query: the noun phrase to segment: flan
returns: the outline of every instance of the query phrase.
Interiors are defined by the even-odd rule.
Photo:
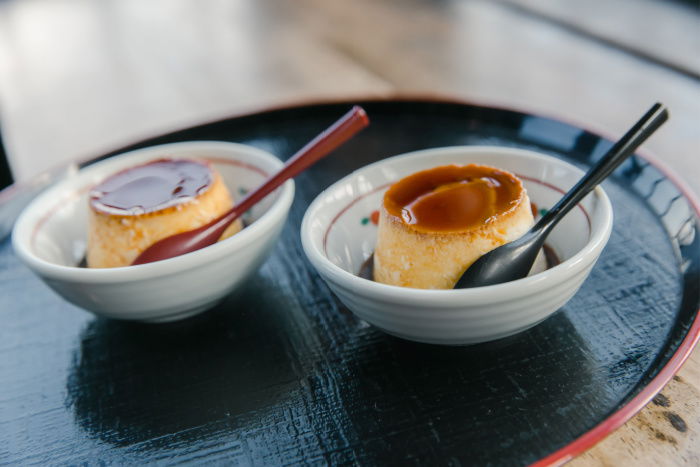
[[[521,181],[515,175],[500,169],[483,165],[472,164],[441,166],[418,172],[403,178],[391,186],[384,195],[379,217],[377,242],[373,258],[374,280],[385,284],[424,289],[452,289],[467,268],[481,256],[497,247],[520,237],[534,224],[530,201]]]
[[[220,175],[208,162],[194,159],[176,159],[164,158],[126,169],[107,178],[92,189],[89,194],[89,219],[86,261],[90,268],[110,268],[130,265],[141,252],[154,243],[166,237],[203,226],[233,207],[233,200]],[[225,231],[221,239],[228,237],[241,230],[242,224],[239,219]]]

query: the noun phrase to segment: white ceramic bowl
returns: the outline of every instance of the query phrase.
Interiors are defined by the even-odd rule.
[[[192,315],[209,308],[229,293],[257,268],[271,251],[284,225],[294,194],[294,184],[290,180],[250,210],[244,217],[249,225],[236,235],[201,250],[163,261],[136,266],[104,269],[77,268],[86,251],[88,201],[87,194],[90,188],[107,176],[127,167],[162,157],[194,157],[209,159],[219,172],[233,196],[239,198],[243,192],[254,188],[284,164],[279,159],[259,149],[234,143],[201,141],[169,144],[145,148],[113,157],[88,167],[51,188],[34,200],[21,214],[13,229],[13,246],[20,259],[62,297],[80,307],[106,317],[146,321],[172,321]]]
[[[400,178],[420,170],[447,164],[483,163],[510,171],[521,177],[532,201],[541,209],[550,208],[584,174],[581,170],[558,159],[529,151],[511,148],[468,146],[425,150],[389,158],[365,167],[340,180],[317,197],[306,212],[301,229],[302,246],[310,261],[341,301],[360,318],[392,335],[419,342],[454,345],[477,343],[509,336],[534,326],[563,306],[577,291],[589,273],[608,240],[612,227],[613,214],[609,199],[600,186],[560,222],[547,241],[562,261],[559,265],[521,280],[492,286],[458,290],[425,290],[384,285],[357,276],[363,262],[373,253],[377,228],[372,221],[388,186]]]

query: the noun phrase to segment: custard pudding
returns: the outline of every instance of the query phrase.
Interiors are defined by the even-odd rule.
[[[89,229],[86,261],[89,268],[103,268],[129,266],[138,255],[155,242],[172,235],[201,227],[233,207],[232,198],[221,177],[208,162],[188,159],[166,159],[156,160],[121,171],[106,179],[92,189],[89,195]],[[224,233],[220,239],[228,237],[241,230],[242,222],[238,219]]]
[[[437,167],[412,174],[393,184],[384,195],[379,217],[377,242],[373,260],[374,280],[385,284],[424,289],[452,289],[467,268],[481,256],[501,245],[519,238],[534,224],[530,201],[521,181],[510,172],[483,165],[472,164],[463,166],[453,165]]]

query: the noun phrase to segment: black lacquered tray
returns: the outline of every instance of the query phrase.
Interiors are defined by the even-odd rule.
[[[700,324],[694,323],[700,303],[700,243],[697,202],[648,158],[634,157],[604,184],[615,209],[615,227],[609,244],[580,292],[559,312],[535,328],[505,340],[468,347],[441,347],[417,344],[391,337],[354,318],[335,298],[304,257],[299,238],[299,226],[306,207],[325,187],[353,170],[384,157],[430,147],[469,144],[514,146],[540,150],[586,168],[610,146],[609,142],[567,123],[511,111],[449,102],[402,100],[361,102],[371,117],[372,126],[343,148],[298,178],[296,197],[283,236],[273,255],[246,286],[209,312],[179,323],[148,325],[99,319],[62,301],[18,262],[6,238],[0,245],[0,462],[28,464],[225,462],[247,464],[363,464],[515,465],[556,462],[581,452],[632,416],[670,379],[697,340]],[[152,139],[121,150],[181,140],[226,140],[258,146],[286,158],[348,109],[351,103],[333,103],[273,110],[211,123]]]

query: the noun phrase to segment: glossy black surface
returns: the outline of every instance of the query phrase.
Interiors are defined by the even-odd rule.
[[[346,464],[520,465],[534,461],[567,444],[615,411],[641,390],[671,356],[691,325],[699,304],[699,242],[696,217],[674,186],[644,160],[631,159],[604,185],[613,202],[616,218],[612,239],[580,292],[559,312],[532,330],[501,341],[469,347],[443,347],[415,344],[390,337],[356,319],[333,296],[305,258],[299,240],[299,226],[306,206],[322,189],[349,172],[377,159],[416,149],[457,144],[493,144],[531,148],[562,157],[585,168],[604,153],[611,144],[567,124],[507,111],[454,104],[407,102],[362,102],[373,124],[349,144],[298,178],[296,197],[283,236],[273,255],[248,284],[212,311],[186,321],[162,326],[101,320],[62,301],[19,263],[6,240],[0,248],[0,461],[14,464],[192,462]],[[190,139],[217,139],[253,144],[286,158],[349,108],[350,104],[312,106],[271,112],[214,123],[144,142],[138,146]]]

